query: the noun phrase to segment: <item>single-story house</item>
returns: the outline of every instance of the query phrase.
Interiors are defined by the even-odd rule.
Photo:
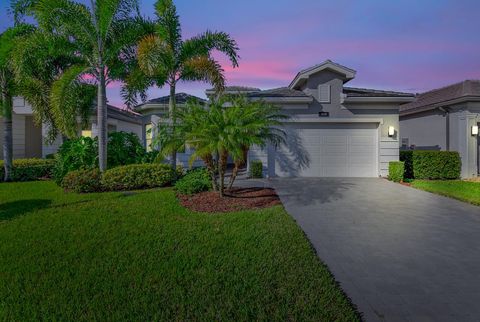
[[[13,155],[14,159],[25,158],[40,158],[56,152],[62,143],[62,136],[57,137],[54,142],[50,144],[46,143],[46,136],[48,132],[48,128],[45,124],[40,126],[35,123],[31,106],[21,97],[15,97],[13,103],[12,127],[13,135]],[[108,116],[107,123],[109,132],[120,131],[135,133],[141,139],[143,134],[141,117],[135,113],[117,108],[108,104]],[[95,137],[97,135],[96,114],[92,111],[91,120],[88,127],[83,129],[79,126],[79,135]],[[0,117],[0,133],[3,133],[3,124]],[[0,138],[0,146],[3,146],[3,134]],[[3,159],[3,149],[0,150],[0,159]]]
[[[141,115],[143,133],[142,135],[145,148],[149,151],[155,148],[153,139],[155,135],[157,127],[160,124],[168,118],[169,104],[170,96],[164,96],[149,100],[135,107],[134,111]],[[195,100],[202,105],[206,105],[207,101],[205,99],[184,93],[176,93],[175,98],[176,106],[179,110],[185,107],[187,102],[191,100]],[[181,165],[184,167],[189,167],[189,160],[192,153],[191,149],[187,147],[185,151],[177,153],[177,164]],[[202,164],[201,160],[196,160],[191,166],[201,166]]]
[[[480,124],[480,80],[465,80],[465,81],[434,90],[418,95],[415,100],[400,107],[401,149],[458,151],[462,160],[461,176],[465,178],[476,177],[480,174],[480,140],[478,134],[478,128]]]
[[[287,87],[265,90],[247,87],[229,87],[226,92],[243,94],[252,99],[259,99],[281,106],[284,113],[292,116],[284,125],[287,143],[277,148],[270,146],[264,149],[252,148],[248,155],[248,160],[259,160],[263,162],[265,175],[286,177],[291,176],[314,177],[376,177],[388,175],[388,162],[399,159],[399,111],[400,105],[414,101],[414,95],[409,93],[349,87],[345,86],[347,82],[355,78],[356,72],[352,69],[328,60],[322,63],[299,72]],[[212,90],[207,90],[207,96],[213,94]]]

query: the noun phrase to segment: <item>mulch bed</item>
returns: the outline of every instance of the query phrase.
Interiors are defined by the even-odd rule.
[[[193,195],[179,195],[178,198],[183,206],[193,211],[214,213],[223,212],[229,212],[243,210],[265,208],[281,204],[280,200],[274,189],[268,188],[234,188],[234,189],[226,191],[223,198],[220,197],[218,192],[204,192]]]

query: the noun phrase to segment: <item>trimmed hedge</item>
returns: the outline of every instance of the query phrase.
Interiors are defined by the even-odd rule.
[[[103,173],[102,184],[104,189],[109,191],[130,190],[135,190],[139,189],[161,187],[171,184],[174,177],[174,172],[170,166],[165,164],[135,164],[133,165],[121,166],[107,170]]]
[[[86,193],[102,191],[102,185],[101,183],[102,175],[99,169],[87,169],[85,170],[77,170],[69,172],[62,180],[61,187],[66,191],[80,193]]]
[[[52,178],[53,170],[55,165],[55,161],[50,159],[17,159],[13,161],[13,167],[12,172],[11,181],[33,181],[45,178]],[[4,162],[0,159],[0,183],[3,179],[5,174],[4,169]]]
[[[388,175],[389,180],[393,181],[394,182],[402,182],[404,177],[404,162],[400,161],[392,161],[390,162],[389,163],[389,177]]]
[[[175,187],[178,192],[185,195],[190,195],[201,192],[210,190],[212,188],[212,184],[210,175],[207,169],[203,168],[199,168],[188,171],[184,177],[180,179],[175,183]]]
[[[263,165],[262,161],[258,160],[254,160],[250,162],[249,172],[249,176],[252,178],[262,178],[263,176]]]
[[[410,179],[448,180],[460,178],[461,168],[461,159],[458,152],[450,151],[429,151],[415,150],[413,151],[401,151],[400,156],[400,160],[405,162],[405,170],[404,177]]]

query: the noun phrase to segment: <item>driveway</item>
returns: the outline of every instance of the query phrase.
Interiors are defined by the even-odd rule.
[[[321,258],[326,264],[367,321],[480,321],[480,208],[454,200],[379,179],[272,179],[268,183],[276,188],[286,208],[305,232]]]

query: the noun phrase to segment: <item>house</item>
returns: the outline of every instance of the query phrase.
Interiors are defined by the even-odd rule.
[[[158,125],[168,119],[169,103],[170,96],[162,96],[164,97],[155,98],[147,101],[135,107],[135,111],[141,115],[142,129],[143,127],[142,138],[148,152],[155,146],[153,139],[155,136]],[[203,105],[207,104],[207,101],[199,97],[184,93],[176,93],[175,98],[176,106],[179,110],[186,106],[187,102],[193,100]],[[185,167],[189,167],[189,160],[192,153],[192,150],[187,147],[185,151],[177,152],[177,164],[181,165]],[[197,160],[191,165],[198,166],[202,165],[201,161]]]
[[[263,149],[253,147],[248,154],[248,160],[262,160],[265,174],[271,177],[278,176],[287,177],[291,176],[312,177],[376,177],[388,175],[388,163],[399,158],[399,111],[400,105],[414,101],[414,95],[409,93],[348,87],[344,84],[355,78],[356,72],[352,69],[328,60],[322,63],[299,72],[287,87],[267,90],[245,87],[227,88],[227,92],[244,94],[251,99],[261,99],[267,102],[281,106],[284,113],[292,116],[284,125],[286,136],[286,143],[278,147],[269,146]],[[206,95],[212,95],[211,89]]]
[[[21,97],[15,97],[13,103],[12,128],[13,134],[13,155],[14,159],[25,158],[40,158],[56,152],[62,143],[62,136],[57,137],[53,143],[46,143],[48,128],[45,124],[40,126],[35,123],[31,106]],[[132,132],[142,138],[142,122],[140,116],[135,113],[117,108],[108,104],[108,118],[107,120],[109,132],[118,131]],[[79,135],[95,137],[97,135],[96,118],[95,113],[92,113],[91,119],[88,127],[83,129],[79,127]],[[3,125],[0,121],[0,133],[3,133]],[[0,159],[3,159],[3,148],[0,152]],[[0,138],[0,144],[3,145],[3,135]]]
[[[400,107],[401,149],[429,149],[449,151],[458,151],[462,160],[461,176],[465,178],[476,177],[480,172],[480,140],[478,136],[478,127],[480,123],[480,80],[467,80],[418,95],[414,101]]]

